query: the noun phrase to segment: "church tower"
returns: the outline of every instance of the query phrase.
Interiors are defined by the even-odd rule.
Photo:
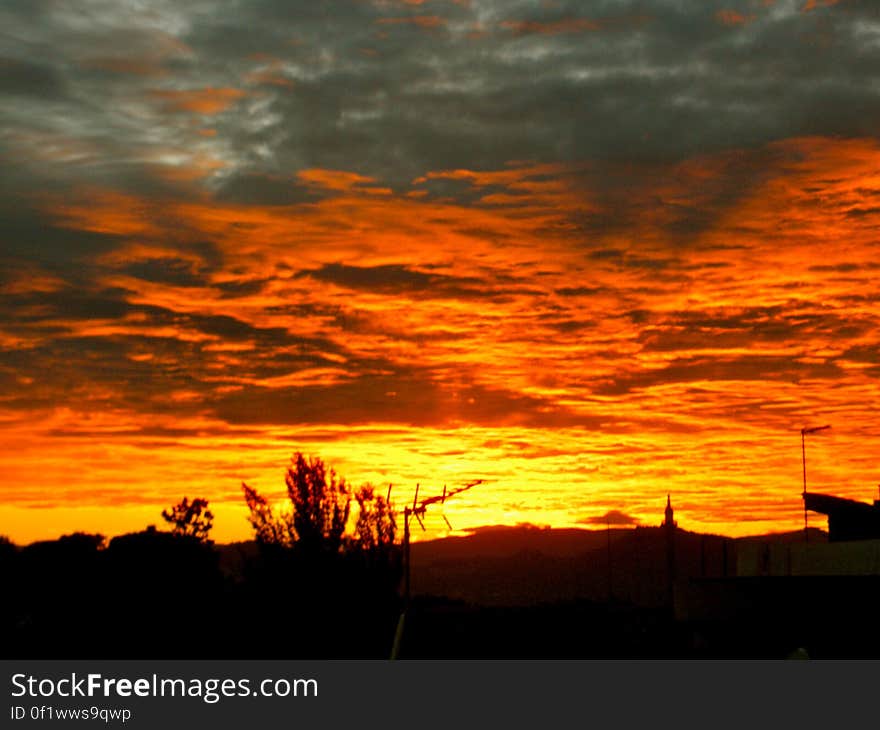
[[[663,526],[668,530],[676,528],[677,524],[674,520],[674,511],[671,505],[671,498],[670,494],[667,494],[667,504],[665,509]]]
[[[674,587],[676,576],[675,545],[675,535],[677,523],[674,519],[674,512],[672,507],[670,494],[667,494],[667,504],[665,509],[663,526],[665,534],[667,561],[667,601],[669,609],[674,613]]]

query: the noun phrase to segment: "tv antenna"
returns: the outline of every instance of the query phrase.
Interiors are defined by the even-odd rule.
[[[832,428],[829,424],[822,426],[809,428],[805,427],[800,430],[802,441],[802,457],[803,479],[803,492],[802,494],[804,502],[804,532],[805,542],[808,542],[808,513],[806,500],[807,486],[805,451],[805,436],[811,434],[823,431]]]
[[[398,622],[390,659],[397,659],[400,651],[406,615],[410,602],[411,571],[410,550],[410,519],[415,518],[422,530],[426,529],[423,521],[428,507],[436,503],[445,504],[446,500],[484,482],[482,478],[467,483],[463,486],[450,489],[444,484],[441,494],[419,500],[419,492],[420,486],[417,482],[412,505],[404,507],[404,536],[403,540],[404,556],[404,595],[402,611]],[[453,530],[452,525],[442,512],[440,513],[450,530]]]

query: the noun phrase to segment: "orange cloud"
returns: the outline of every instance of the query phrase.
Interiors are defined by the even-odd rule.
[[[225,110],[241,98],[247,93],[239,89],[224,87],[207,87],[205,88],[178,90],[154,90],[150,92],[152,97],[162,101],[169,110],[181,112],[189,112],[208,116],[217,114]]]
[[[390,195],[392,192],[390,188],[375,185],[376,179],[346,171],[318,169],[301,170],[297,175],[298,179],[309,185],[327,190],[331,190],[373,195]]]
[[[295,85],[293,81],[279,73],[268,69],[249,73],[244,77],[249,84],[281,87],[286,88],[291,88]]]
[[[821,5],[825,7],[831,7],[837,4],[843,0],[807,0],[807,1],[800,11],[805,13],[813,10]]]
[[[408,24],[417,26],[424,29],[428,29],[437,28],[445,26],[447,22],[444,18],[434,15],[420,15],[418,16],[392,17],[379,19],[374,22],[380,25],[395,25]]]
[[[735,11],[727,9],[721,9],[716,12],[715,17],[721,23],[728,26],[747,25],[755,19],[755,15],[749,15],[747,16]]]

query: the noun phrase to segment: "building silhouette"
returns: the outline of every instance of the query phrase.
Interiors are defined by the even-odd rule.
[[[806,509],[823,514],[828,515],[828,542],[872,540],[880,539],[880,500],[876,500],[871,504],[829,495],[804,492],[803,497]]]

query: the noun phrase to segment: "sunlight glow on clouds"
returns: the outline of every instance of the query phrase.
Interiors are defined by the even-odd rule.
[[[800,427],[833,424],[809,444],[810,484],[847,496],[871,500],[878,479],[871,458],[880,440],[874,412],[880,363],[877,292],[880,146],[874,124],[880,105],[871,65],[852,39],[880,29],[880,17],[865,3],[754,2],[671,10],[666,3],[536,3],[452,2],[168,4],[85,4],[79,13],[50,4],[9,2],[0,11],[7,34],[0,48],[0,148],[13,165],[0,184],[0,422],[1,532],[22,540],[83,528],[111,533],[144,525],[183,494],[211,499],[220,540],[247,536],[239,490],[241,480],[280,497],[284,465],[294,449],[321,455],[352,482],[392,483],[403,501],[418,482],[429,489],[483,477],[487,482],[449,510],[456,528],[496,523],[584,524],[617,510],[648,524],[658,522],[669,491],[683,527],[739,534],[800,526]]]

